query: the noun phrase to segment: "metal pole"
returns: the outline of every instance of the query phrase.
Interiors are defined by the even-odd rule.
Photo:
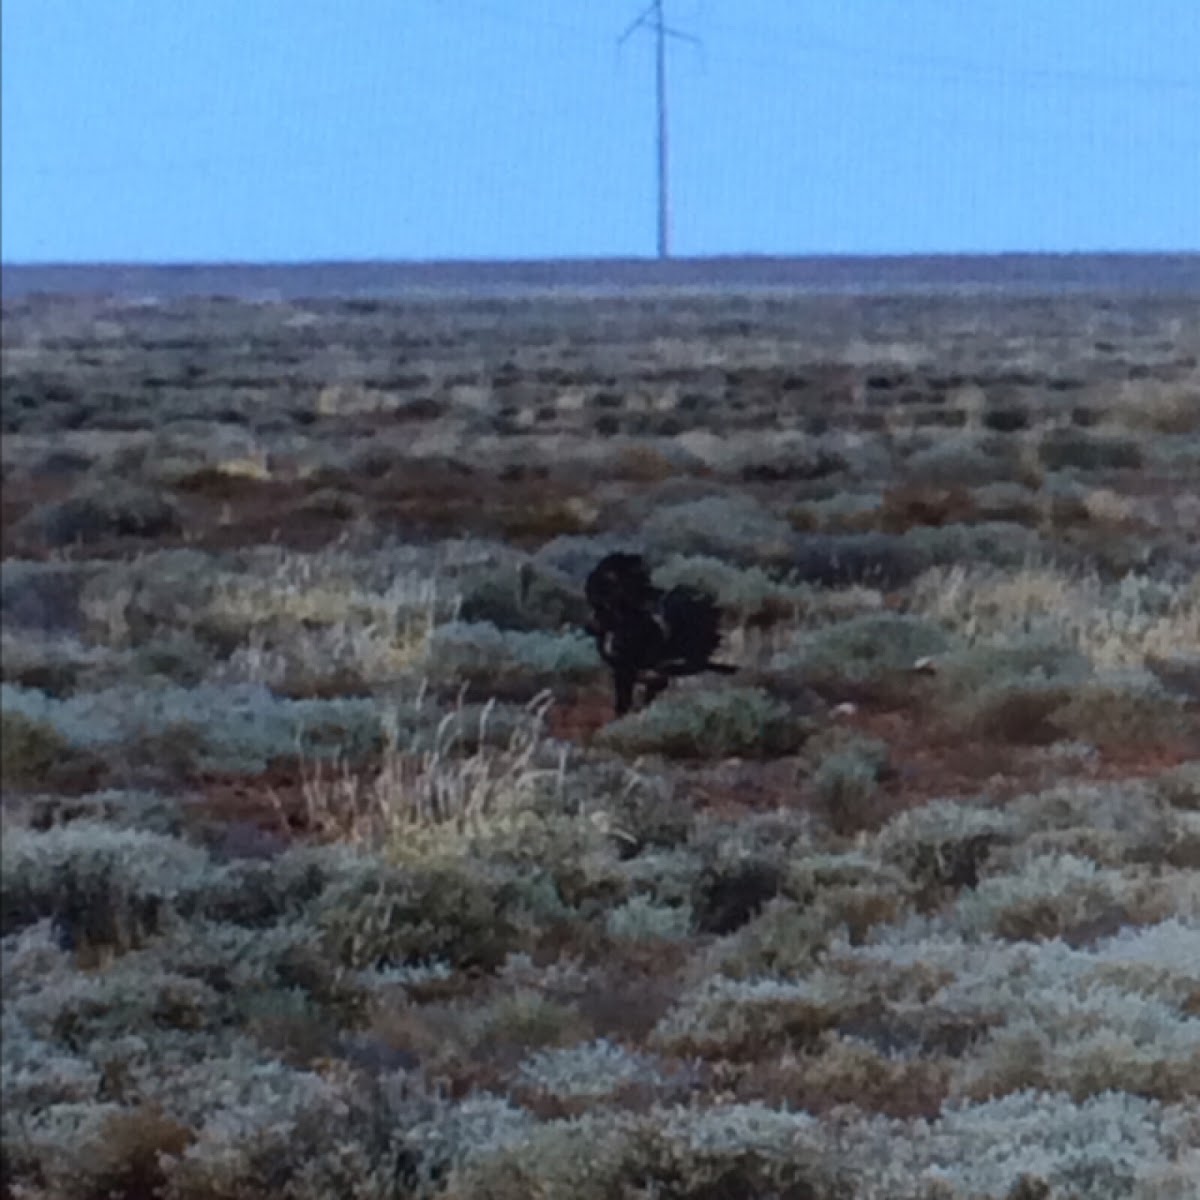
[[[667,259],[670,255],[669,185],[667,96],[666,73],[666,33],[663,10],[663,0],[655,0],[654,11],[656,42],[657,151],[658,213],[658,231],[657,246],[659,259]]]

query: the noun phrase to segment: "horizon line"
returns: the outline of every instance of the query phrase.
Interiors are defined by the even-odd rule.
[[[564,255],[533,257],[334,257],[239,259],[204,258],[154,259],[126,258],[0,260],[0,269],[52,269],[59,268],[140,269],[336,267],[384,266],[393,267],[473,267],[490,268],[573,265],[635,265],[667,268],[679,264],[707,264],[888,261],[903,262],[958,259],[998,260],[1003,259],[1128,258],[1200,258],[1200,249],[1121,249],[1027,250],[973,250],[825,252],[748,252],[701,254],[676,254],[664,259],[652,254]]]

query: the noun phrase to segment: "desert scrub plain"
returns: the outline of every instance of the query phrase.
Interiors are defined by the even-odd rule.
[[[1200,321],[1195,300],[1148,296],[858,298],[648,293],[619,297],[142,303],[39,297],[5,302],[3,331],[3,1191],[18,1200],[216,1200],[445,1197],[455,1200],[1191,1200],[1200,1190]],[[684,680],[648,710],[611,722],[608,677],[578,626],[583,575],[616,547],[645,552],[661,581],[707,585],[723,603],[734,678]]]

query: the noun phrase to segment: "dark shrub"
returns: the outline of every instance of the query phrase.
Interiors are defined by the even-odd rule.
[[[564,625],[581,625],[587,619],[587,606],[581,592],[532,567],[523,571],[518,568],[506,567],[493,569],[466,584],[459,616],[461,620],[471,622],[489,621],[499,628],[526,631],[559,629]]]
[[[132,485],[114,484],[105,489],[91,488],[56,504],[34,511],[26,520],[26,529],[37,534],[47,546],[56,547],[94,543],[110,537],[134,536],[151,538],[182,533],[183,526],[179,510],[162,494],[151,489]]]
[[[69,564],[9,561],[0,573],[0,613],[7,628],[21,626],[50,632],[77,631],[81,625],[80,597],[92,571]]]
[[[717,862],[702,870],[693,888],[692,904],[699,930],[704,933],[724,935],[734,932],[756,916],[768,902],[779,895],[783,882],[783,871],[775,864],[764,860],[751,859],[721,864]]]
[[[930,557],[901,537],[880,533],[842,535],[802,535],[796,539],[793,571],[798,580],[832,588],[859,584],[888,589],[900,587],[910,582],[930,565]]]
[[[410,866],[359,874],[335,883],[317,903],[318,921],[331,951],[343,965],[352,968],[410,965],[438,959],[459,967],[481,966],[494,969],[510,951],[520,948],[521,940],[513,918],[514,892],[491,877],[481,865],[464,862]]]
[[[1083,470],[1135,469],[1143,464],[1142,451],[1138,444],[1130,439],[1092,435],[1080,429],[1060,429],[1049,433],[1043,440],[1039,448],[1040,461],[1051,470],[1073,468]]]
[[[1030,420],[1028,410],[1021,406],[1011,405],[1007,406],[992,408],[984,413],[983,422],[988,429],[1001,433],[1013,432],[1027,428]]]

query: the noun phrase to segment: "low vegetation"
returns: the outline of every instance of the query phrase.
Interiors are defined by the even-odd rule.
[[[63,297],[4,302],[0,942],[0,1190],[20,1200],[476,1200],[775,1197],[793,1200],[1182,1200],[1200,1190],[1200,559],[1200,347],[1191,310],[1168,298],[959,299],[682,296],[671,298],[125,304]],[[724,611],[722,656],[738,673],[681,679],[650,705],[614,721],[609,675],[583,631],[582,580],[601,557],[621,548],[646,555],[658,584],[709,590]]]

